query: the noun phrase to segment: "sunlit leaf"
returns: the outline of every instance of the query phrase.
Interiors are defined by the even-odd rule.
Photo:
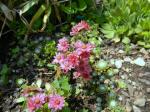
[[[1,2],[0,3],[0,8],[3,12],[5,16],[8,20],[13,21],[14,17],[14,16],[11,10],[5,5]]]
[[[39,0],[30,0],[22,4],[23,6],[24,7],[20,10],[19,14],[21,15],[26,12],[33,6],[39,2]]]
[[[51,13],[51,7],[50,4],[46,11],[43,19],[43,25],[41,31],[43,31],[46,27],[46,25],[48,21],[49,17]]]
[[[43,14],[46,9],[46,6],[45,5],[41,5],[41,7],[40,7],[32,18],[29,25],[29,29],[31,29],[34,22],[39,19],[39,17]]]

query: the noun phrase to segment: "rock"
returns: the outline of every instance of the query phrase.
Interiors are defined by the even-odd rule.
[[[139,57],[133,61],[134,63],[135,64],[141,66],[145,66],[145,62],[143,58],[141,57]]]
[[[148,80],[139,78],[138,80],[143,83],[147,85],[150,85],[150,81]]]
[[[122,95],[127,96],[125,97],[129,97],[129,94],[127,92],[123,91],[121,91]]]
[[[118,53],[123,54],[125,52],[123,50],[119,50]]]
[[[117,68],[121,68],[122,66],[122,60],[116,60],[115,63],[115,65]]]
[[[146,91],[148,93],[150,93],[150,88],[147,88]]]
[[[128,102],[126,102],[126,107],[125,105],[126,112],[131,112],[132,110],[132,108]]]
[[[133,60],[129,57],[125,57],[124,60],[126,62],[131,62]]]
[[[133,105],[133,111],[136,112],[141,112],[140,108],[137,107]]]
[[[144,97],[139,98],[135,99],[134,104],[141,107],[145,106],[146,100]]]
[[[128,87],[128,89],[130,96],[133,96],[134,90],[136,89],[132,88],[134,87],[130,85],[126,86]]]

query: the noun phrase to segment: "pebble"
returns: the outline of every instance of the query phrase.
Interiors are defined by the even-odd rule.
[[[150,81],[148,80],[139,78],[138,80],[143,83],[147,85],[150,85]]]
[[[141,112],[140,108],[137,107],[133,105],[133,111],[136,112]]]
[[[128,85],[128,87],[127,85],[130,96],[133,96],[134,90],[135,90],[132,85]]]
[[[119,50],[118,53],[123,54],[125,52],[123,50]]]
[[[150,88],[147,88],[146,91],[148,93],[150,93]]]
[[[141,66],[145,66],[145,62],[143,58],[141,57],[139,57],[133,61],[134,63],[135,64]]]
[[[135,99],[134,104],[141,107],[145,106],[146,100],[144,97],[139,98]]]
[[[132,108],[128,102],[126,102],[126,107],[125,105],[126,112],[131,112],[132,110]]]
[[[117,68],[121,68],[122,66],[122,60],[116,60],[115,63],[115,65]]]
[[[131,58],[127,57],[125,57],[124,60],[126,62],[131,62],[133,60]]]

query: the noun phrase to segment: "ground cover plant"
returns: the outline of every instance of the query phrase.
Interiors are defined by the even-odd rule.
[[[105,7],[104,13],[106,18],[106,22],[102,27],[101,31],[103,32],[105,37],[110,38],[117,42],[121,41],[125,44],[129,44],[131,40],[131,42],[138,42],[136,43],[145,47],[145,48],[149,48],[150,42],[150,23],[149,25],[150,17],[150,12],[149,8],[150,6],[150,2],[146,0],[108,0],[104,0],[104,9]]]

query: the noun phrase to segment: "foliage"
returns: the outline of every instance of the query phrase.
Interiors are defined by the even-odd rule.
[[[1,85],[6,85],[8,82],[8,76],[10,72],[10,69],[7,64],[3,64],[3,65],[0,71],[0,85],[3,84]]]
[[[28,104],[30,100],[30,99],[34,98],[32,99],[37,98],[34,96],[39,95],[45,95],[42,97],[45,97],[45,101],[46,103],[46,98],[48,98],[52,95],[60,95],[64,97],[65,98],[69,96],[70,96],[70,84],[68,82],[68,78],[65,76],[61,77],[60,79],[56,79],[51,83],[46,82],[45,84],[45,88],[42,88],[42,83],[43,83],[41,79],[39,79],[35,82],[37,83],[34,83],[30,86],[29,86],[26,84],[22,85],[23,91],[22,96],[20,98],[16,99],[17,104],[18,103],[21,103],[24,102],[29,110],[29,106]],[[47,104],[44,104],[41,108],[37,108],[36,112],[37,110],[37,112],[40,111],[46,111],[46,112],[50,109],[47,106]],[[65,106],[67,106],[67,103],[65,103]]]
[[[150,8],[150,2],[146,0],[108,0],[104,0],[104,13],[107,20],[105,24],[103,25],[101,30],[104,34],[104,36],[110,39],[112,39],[116,42],[122,41],[124,44],[128,44],[131,42],[129,41],[136,42],[140,45],[144,46],[146,48],[150,48],[149,43],[150,45],[150,32],[149,34],[150,28],[149,22],[150,20],[150,11],[149,6]]]
[[[50,32],[54,30],[53,25],[57,25],[59,21],[60,24],[66,21],[71,21],[72,19],[72,15],[74,15],[80,12],[82,12],[86,9],[89,8],[87,4],[93,0],[85,1],[87,0],[64,0],[60,1],[56,0],[42,0],[44,1],[36,0],[30,0],[26,1],[22,0],[19,1],[15,0],[12,2],[11,0],[7,0],[7,2],[1,1],[0,4],[0,21],[3,22],[3,26],[7,25],[8,27],[19,30],[18,26],[16,25],[12,27],[8,24],[15,23],[19,22],[18,21],[18,19],[21,24],[23,23],[24,24],[23,26],[24,30],[26,27],[27,31],[24,34],[28,32],[38,31],[42,32],[44,31],[48,31]],[[19,18],[18,16],[19,14]]]

